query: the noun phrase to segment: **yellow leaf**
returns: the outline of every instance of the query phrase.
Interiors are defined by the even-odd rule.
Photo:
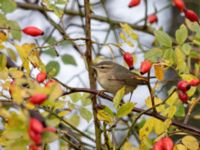
[[[182,142],[185,146],[187,149],[192,150],[198,150],[199,149],[199,145],[198,141],[195,137],[191,136],[186,136],[182,138]]]
[[[124,32],[130,37],[134,40],[137,40],[138,39],[138,35],[136,34],[132,28],[133,27],[131,27],[127,24],[120,24],[121,27]]]
[[[159,64],[156,64],[154,65],[155,75],[158,80],[163,80],[164,78],[164,67],[163,66]]]
[[[45,89],[49,90],[49,99],[48,97],[49,101],[54,101],[60,97],[62,95],[63,91],[60,85],[61,84],[56,83],[49,89],[48,87]]]
[[[8,38],[6,33],[2,31],[0,31],[0,43],[1,43],[7,40]]]
[[[122,88],[118,90],[113,100],[114,105],[116,109],[118,108],[123,96],[124,96],[125,92],[125,87],[122,87]]]
[[[176,103],[178,101],[179,101],[177,92],[175,92],[167,99],[166,103],[171,106],[172,105]]]
[[[108,113],[104,110],[98,110],[97,116],[98,120],[103,121],[109,124],[112,124],[114,121],[114,117]]]
[[[163,131],[164,133],[166,129],[165,124],[165,123],[157,119],[153,118],[152,118],[154,121],[154,129],[156,134],[159,135],[163,133]]]
[[[152,98],[148,97],[145,102],[147,107],[150,108],[152,107],[152,104],[151,99]],[[154,99],[155,105],[162,103],[162,100],[160,98],[156,97]],[[159,105],[161,106],[156,107],[156,109],[158,112],[162,112],[165,108],[164,105]]]
[[[128,142],[127,142],[123,145],[122,150],[133,150],[133,148],[132,143]]]
[[[30,61],[34,67],[40,68],[40,70],[45,71],[45,66],[42,62],[39,56],[40,56],[39,51],[35,50],[33,50],[30,54],[29,61],[30,59]]]
[[[26,108],[31,110],[35,108],[35,107],[36,106],[31,103],[27,103],[25,104]]]
[[[165,127],[167,130],[170,126],[172,122],[171,119],[166,119],[164,122]]]
[[[175,115],[176,111],[176,106],[172,106],[174,105],[171,106],[166,109],[162,111],[162,115],[166,116],[167,118],[171,118]]]
[[[175,146],[174,150],[187,150],[187,148],[182,144],[179,144],[175,145]]]
[[[4,80],[8,79],[8,70],[9,69],[5,68],[4,69],[0,71],[0,79],[3,79]]]
[[[17,68],[10,68],[9,70],[9,74],[12,78],[16,79],[17,78],[22,78],[23,74],[23,72],[18,70]]]
[[[68,111],[62,111],[58,113],[58,116],[60,117],[67,116],[65,115],[69,114],[70,111],[66,110]]]
[[[122,33],[120,33],[120,38],[125,42],[127,40],[125,35]]]
[[[188,66],[186,64],[185,60],[185,56],[183,52],[178,48],[175,49],[176,58],[177,68],[179,71],[179,72],[184,73],[184,72],[188,73],[189,71]]]
[[[151,118],[147,120],[144,125],[139,131],[139,136],[141,140],[146,137],[148,137],[148,135],[152,132],[154,125],[154,119]]]
[[[32,43],[31,44],[25,43],[27,44],[20,45],[16,45],[16,48],[22,61],[23,66],[26,70],[28,75],[29,74],[30,74],[29,59],[32,49],[33,51],[36,47],[36,45]]]

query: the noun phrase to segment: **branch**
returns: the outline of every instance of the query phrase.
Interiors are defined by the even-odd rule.
[[[91,32],[91,13],[90,4],[90,0],[84,0],[85,18],[85,25],[86,41],[86,51],[85,55],[88,68],[89,78],[90,84],[90,88],[92,89],[96,89],[96,83],[94,71],[91,66],[92,64],[92,49]],[[100,123],[97,118],[97,112],[96,108],[97,102],[96,95],[93,95],[91,99],[92,99],[92,105],[94,120],[95,130],[96,144],[96,148],[97,150],[101,150],[101,136]]]
[[[120,27],[120,23],[125,23],[130,25],[133,29],[143,32],[151,34],[153,34],[154,29],[148,26],[144,28],[143,26],[134,25],[127,22],[123,22],[115,20],[105,17],[97,15],[91,15],[91,17],[90,18],[98,21],[107,23],[113,26]],[[53,11],[46,8],[33,4],[27,3],[16,2],[18,7],[22,9],[28,9],[42,11]],[[64,10],[64,12],[66,15],[75,16],[85,17],[85,14],[84,13],[71,10]]]
[[[73,93],[80,92],[84,92],[94,94],[106,99],[110,101],[114,100],[112,99],[114,98],[104,93],[103,94],[97,90],[84,88],[71,88],[71,90],[67,92],[63,93],[63,95],[67,95]],[[200,129],[192,126],[191,125],[187,125],[181,122],[174,120],[172,120],[172,125],[173,125],[179,128],[190,132],[196,135],[200,136]],[[145,115],[151,116],[163,121],[165,121],[167,118],[159,114],[154,112],[145,112],[146,111],[143,109],[135,107],[132,111],[135,112],[140,113],[144,112]]]

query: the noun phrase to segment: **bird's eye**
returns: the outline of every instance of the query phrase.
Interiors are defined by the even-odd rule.
[[[99,68],[103,69],[106,67],[102,66]]]

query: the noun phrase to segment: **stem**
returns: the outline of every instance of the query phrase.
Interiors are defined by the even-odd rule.
[[[157,111],[156,112],[156,107],[153,106],[155,106],[154,95],[152,91],[152,89],[150,83],[150,71],[148,74],[148,81],[147,85],[150,95],[152,106],[154,112],[156,113]]]
[[[148,11],[148,1],[147,0],[143,1],[145,2],[145,16],[144,19],[145,17],[144,29],[147,25],[147,21]]]
[[[83,132],[78,129],[74,126],[65,120],[61,117],[60,117],[55,113],[43,107],[39,107],[42,109],[54,116],[67,125],[77,132],[84,137],[92,141],[93,141],[95,140]]]
[[[96,82],[94,76],[95,76],[94,71],[91,66],[92,64],[92,49],[91,32],[91,13],[90,4],[90,0],[84,0],[85,18],[85,25],[86,41],[86,50],[87,48],[85,55],[88,68],[89,77],[90,81],[90,88],[92,89],[96,89]],[[91,99],[92,99],[92,105],[94,120],[95,130],[96,144],[96,148],[97,150],[101,150],[101,135],[100,124],[97,118],[97,114],[96,107],[97,102],[96,95],[93,95]]]
[[[108,136],[106,132],[107,132],[106,129],[106,124],[104,123],[103,125],[104,129],[103,127],[104,138],[105,144],[108,150],[111,150],[109,143],[109,141]]]
[[[188,111],[186,115],[184,120],[184,124],[187,124],[189,120],[191,114],[194,108],[199,102],[200,98],[199,100],[192,101],[192,103],[188,105]]]

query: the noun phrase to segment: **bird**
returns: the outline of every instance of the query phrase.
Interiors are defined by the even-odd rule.
[[[114,94],[116,94],[118,90],[119,90],[123,87],[125,87],[125,94],[126,94],[133,91],[138,85],[144,85],[148,83],[148,79],[145,77],[140,76],[135,73],[132,72],[128,69],[123,66],[118,64],[111,61],[100,61],[102,62],[93,65],[92,67],[95,71],[97,80],[103,89],[107,92]]]

